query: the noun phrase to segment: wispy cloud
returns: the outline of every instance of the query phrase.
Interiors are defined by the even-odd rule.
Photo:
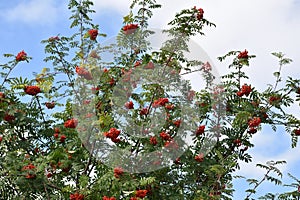
[[[31,0],[29,1],[22,1],[18,4],[15,5],[15,7],[6,9],[1,11],[0,16],[4,19],[11,23],[12,22],[14,22],[19,24],[26,23],[24,24],[35,25],[53,25],[58,20],[61,15],[62,9],[61,11],[61,6],[58,6],[55,1],[51,0]]]

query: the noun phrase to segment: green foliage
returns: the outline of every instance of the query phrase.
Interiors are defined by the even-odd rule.
[[[153,11],[161,7],[155,0],[133,0],[130,6],[131,12],[123,18],[125,24],[138,23],[140,27],[130,35],[121,30],[117,38],[117,45],[100,46],[95,38],[91,38],[88,32],[99,27],[92,22],[91,14],[95,12],[92,8],[93,2],[89,0],[70,0],[68,6],[71,13],[70,22],[74,34],[68,37],[58,35],[41,41],[45,48],[45,64],[51,65],[35,75],[33,80],[23,77],[10,77],[12,72],[21,61],[11,54],[3,54],[10,61],[0,65],[2,69],[1,74],[2,79],[0,101],[0,199],[68,199],[75,194],[81,194],[86,199],[101,199],[105,196],[128,200],[136,195],[136,190],[147,190],[146,200],[169,199],[232,199],[234,188],[232,187],[233,173],[238,170],[240,162],[252,162],[252,158],[247,149],[256,146],[250,142],[253,135],[260,131],[261,124],[270,125],[275,132],[278,126],[284,126],[286,132],[291,135],[292,147],[297,147],[300,120],[285,110],[300,101],[300,80],[289,77],[283,84],[282,67],[293,62],[282,53],[272,53],[279,61],[279,69],[274,72],[275,83],[270,85],[263,91],[258,91],[251,83],[248,76],[243,70],[250,65],[254,55],[248,55],[246,51],[231,51],[218,60],[223,61],[229,57],[234,58],[229,66],[230,72],[222,77],[222,84],[212,88],[215,78],[209,69],[203,69],[205,62],[188,59],[184,53],[189,52],[188,43],[190,37],[198,34],[203,36],[205,27],[216,27],[204,17],[201,9],[191,8],[180,11],[169,24],[170,28],[163,32],[171,37],[159,50],[153,51],[146,40],[154,32],[147,29],[149,20],[153,15]],[[115,147],[128,151],[133,155],[144,155],[159,148],[167,149],[172,141],[166,141],[160,136],[161,132],[167,130],[172,140],[179,133],[174,122],[182,117],[182,113],[187,113],[187,122],[182,122],[186,128],[194,127],[192,123],[197,118],[196,128],[200,125],[205,126],[203,133],[193,134],[191,146],[184,147],[184,153],[178,158],[168,160],[170,166],[153,171],[141,173],[119,172],[105,165],[103,160],[96,159],[99,152],[93,153],[86,150],[96,144],[89,139],[103,139],[111,128],[119,128],[115,119],[114,106],[119,106],[126,115],[126,119],[137,125],[147,125],[152,122],[147,113],[160,98],[168,98],[168,107],[160,107],[167,115],[168,119],[161,127],[155,127],[151,136],[156,135],[157,144],[150,143],[149,137],[143,138],[131,135],[133,128],[129,126],[125,127],[120,134],[120,141],[115,143]],[[114,95],[115,89],[126,78],[133,82],[145,77],[153,81],[157,75],[144,74],[140,69],[153,63],[159,65],[160,69],[171,69],[173,81],[163,88],[160,82],[141,85],[141,92],[133,92],[130,98],[136,106],[128,111],[124,109],[122,99],[133,87],[129,86],[123,90],[118,95]],[[180,101],[176,99],[176,94],[171,94],[167,91],[178,87],[179,75],[192,73],[196,71],[201,72],[206,84],[205,90],[195,91],[195,97],[186,101],[195,102],[195,106],[186,106],[183,111]],[[285,161],[271,161],[264,165],[258,163],[257,167],[266,171],[261,179],[246,179],[250,186],[246,191],[246,199],[250,199],[264,181],[268,181],[277,185],[282,185],[282,173],[277,166],[285,163]],[[78,119],[81,124],[93,124],[97,134],[92,135],[94,130],[84,130],[85,126],[75,129],[67,123],[80,111],[90,111],[88,106],[79,106],[89,101],[93,104],[91,111],[95,116]],[[292,199],[299,198],[299,191],[300,180],[288,173],[294,183],[286,185],[294,190],[283,194],[269,193],[259,199]],[[207,130],[217,129],[214,145],[206,144]],[[98,77],[97,81],[82,78],[78,66],[88,71],[91,76]],[[192,92],[189,82],[185,82],[177,91],[185,95]],[[115,56],[113,61],[108,63],[98,55],[104,52],[110,52]],[[34,95],[25,91],[25,86],[38,86],[42,91]],[[92,88],[81,91],[77,87],[90,85],[94,89],[91,94],[86,91]],[[136,80],[131,80],[132,70],[138,74]],[[144,115],[140,113],[145,107],[149,107]],[[218,122],[211,119],[218,113]],[[159,75],[168,77],[170,74],[163,73]],[[196,109],[197,115],[189,116]],[[27,57],[24,61],[29,62],[31,58]],[[52,108],[46,105],[53,102]],[[97,36],[106,36],[99,32]],[[243,81],[247,81],[247,85],[242,85]]]

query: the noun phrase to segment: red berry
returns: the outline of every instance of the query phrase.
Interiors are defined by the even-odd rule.
[[[246,84],[244,84],[241,89],[242,93],[246,95],[247,96],[251,93],[252,89],[250,84],[249,86]]]
[[[57,36],[53,36],[48,39],[49,42],[53,42],[61,39]]]
[[[120,178],[120,177],[124,172],[124,171],[121,167],[117,167],[115,168],[114,169],[114,175],[116,178]]]
[[[104,196],[103,195],[102,200],[116,200],[116,198],[114,197],[110,197]]]
[[[87,80],[92,80],[93,78],[91,73],[86,69],[82,67],[76,66],[75,71],[79,76],[83,77]]]
[[[167,102],[168,103],[169,102],[168,98],[160,98],[156,100],[155,100],[152,105],[155,109],[156,108],[160,106],[165,106]]]
[[[156,145],[158,143],[156,138],[157,137],[154,136],[150,137],[150,142],[152,145]]]
[[[171,137],[168,133],[164,132],[162,132],[161,131],[160,136],[163,140],[170,140],[171,138]]]
[[[66,136],[65,135],[61,135],[60,140],[62,143],[65,142]]]
[[[39,93],[41,93],[40,87],[38,86],[27,86],[24,88],[24,92],[27,94],[34,96],[38,94]]]
[[[70,195],[70,200],[84,200],[84,195],[82,194],[80,194],[76,192],[77,193],[71,194]]]
[[[55,102],[46,102],[45,104],[48,109],[53,109],[55,106]]]
[[[73,118],[74,119],[67,120],[64,124],[65,127],[68,128],[76,128],[76,127],[78,124],[78,120]]]
[[[279,96],[271,96],[269,99],[269,103],[272,104],[278,103],[281,99],[281,97]]]
[[[62,169],[63,172],[68,173],[69,172],[71,168],[70,167],[66,167]]]
[[[98,34],[98,30],[94,29],[92,29],[88,31],[88,33],[90,37],[91,40],[96,40]]]
[[[54,175],[51,173],[47,173],[46,177],[47,175],[47,179],[48,178],[52,177]]]
[[[15,119],[15,117],[16,116],[12,115],[6,113],[4,116],[4,120],[8,122],[8,123],[12,123]]]
[[[202,153],[199,154],[194,157],[194,159],[198,162],[203,162],[204,160],[204,154]]]
[[[195,16],[197,20],[202,20],[203,19],[204,11],[202,8],[197,9],[195,5],[194,8],[197,12],[195,15]]]
[[[173,110],[175,106],[172,104],[166,104],[165,107],[167,110]]]
[[[235,139],[233,142],[235,145],[240,146],[241,146],[241,140],[239,139]]]
[[[205,131],[205,125],[202,125],[198,127],[198,130],[197,128],[195,135],[196,133],[196,136],[202,135]]]
[[[143,198],[147,195],[148,191],[146,190],[136,190],[135,195],[135,196],[139,198]]]
[[[248,51],[246,50],[244,51],[239,53],[238,58],[239,59],[248,59]]]
[[[125,25],[122,29],[123,29],[125,35],[128,35],[134,33],[138,27],[138,24],[127,24],[129,25]]]
[[[180,159],[181,158],[176,158],[174,162],[174,163],[178,165],[181,164]]]
[[[240,91],[239,90],[236,94],[238,95],[236,96],[242,97],[244,94]]]
[[[248,133],[253,134],[257,132],[257,129],[253,127],[249,127],[251,128],[248,130]]]
[[[177,120],[173,122],[174,125],[179,128],[181,123],[181,120]]]
[[[0,134],[0,144],[2,142],[3,138],[2,134],[1,136]]]
[[[125,103],[125,107],[128,109],[133,109],[134,107],[134,105],[132,101],[127,102]]]
[[[294,132],[296,136],[300,136],[300,129],[296,129],[295,131],[294,129]]]
[[[142,108],[140,111],[140,115],[147,115],[148,113],[148,107],[144,107],[146,108]]]
[[[4,99],[5,98],[5,94],[1,92],[0,93],[0,99]]]
[[[115,128],[111,128],[108,132],[104,132],[104,133],[103,135],[108,138],[110,138],[113,142],[117,143],[121,141],[120,140],[119,138],[116,138],[120,135],[121,131]]]
[[[249,127],[256,127],[260,125],[261,121],[262,120],[258,117],[253,117],[251,120],[250,119],[248,123]]]
[[[23,49],[22,51],[18,53],[16,57],[16,61],[19,61],[17,62],[21,61],[25,61],[27,59],[27,55],[24,51]]]

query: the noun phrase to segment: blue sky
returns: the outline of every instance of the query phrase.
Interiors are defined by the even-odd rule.
[[[216,58],[231,50],[242,50],[246,49],[252,54],[256,54],[257,58],[252,61],[247,71],[251,79],[251,84],[259,89],[265,88],[266,84],[275,82],[271,74],[277,69],[277,60],[271,56],[271,52],[282,51],[295,61],[284,69],[283,76],[289,76],[300,77],[300,42],[299,38],[300,32],[300,4],[298,0],[226,0],[204,0],[200,1],[192,0],[157,0],[163,4],[163,8],[155,13],[155,17],[150,22],[151,26],[157,28],[165,28],[167,22],[171,20],[175,12],[183,8],[189,8],[195,5],[204,9],[206,18],[217,24],[217,28],[207,28],[205,37],[195,37],[194,39],[208,54],[221,74],[228,72],[225,63],[220,64]],[[33,59],[30,64],[23,63],[18,66],[14,72],[15,76],[31,76],[32,71],[38,72],[44,67],[52,67],[43,62],[43,46],[40,41],[59,34],[64,35],[70,35],[68,18],[69,14],[66,8],[67,1],[53,0],[11,0],[9,1],[0,1],[0,54],[7,53],[15,54],[24,49]],[[253,167],[257,163],[263,163],[269,160],[287,160],[288,165],[282,168],[284,173],[290,172],[300,179],[300,165],[299,146],[295,149],[290,150],[290,138],[281,127],[275,134],[269,127],[264,127],[263,131],[254,135],[253,142],[257,145],[250,151],[254,158],[254,162],[250,164],[241,164],[241,170],[237,173],[249,177],[258,177],[263,173]],[[100,30],[113,37],[122,26],[122,16],[128,13],[128,6],[129,0],[100,0],[95,2],[95,8],[98,12],[94,16],[95,23],[100,24]],[[234,199],[242,199],[245,195],[245,184],[241,181],[237,181],[233,187],[237,190]],[[259,190],[260,195],[269,192],[279,192],[279,188],[264,183]],[[291,110],[300,118],[300,111],[299,106],[294,106]],[[0,58],[0,63],[6,62],[4,58]]]

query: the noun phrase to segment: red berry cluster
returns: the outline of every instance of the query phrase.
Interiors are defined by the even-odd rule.
[[[91,73],[86,69],[82,67],[76,66],[75,70],[78,75],[83,77],[88,80],[92,80],[93,78]]]
[[[61,135],[60,137],[60,141],[63,143],[64,143],[67,137],[65,135]]]
[[[134,67],[137,67],[141,65],[143,63],[140,61],[136,61],[134,65]]]
[[[165,107],[167,110],[173,110],[175,106],[172,104],[166,104]]]
[[[101,199],[104,200],[116,200],[116,198],[114,197],[109,197],[105,196]]]
[[[124,106],[128,109],[133,109],[134,107],[134,105],[132,101],[128,101],[130,102],[126,102]]]
[[[15,120],[15,116],[13,115],[11,115],[7,113],[6,112],[3,119],[9,123],[11,123]]]
[[[27,59],[27,55],[24,51],[23,49],[22,51],[18,53],[16,57],[16,61],[19,61],[17,62],[21,61],[25,61]]]
[[[120,177],[124,172],[124,171],[121,167],[117,167],[115,168],[114,169],[114,175],[116,178],[120,178]]]
[[[101,88],[97,86],[98,87],[92,87],[91,89],[93,94],[96,94],[98,90],[99,91]]]
[[[199,154],[194,157],[194,159],[198,162],[203,162],[204,160],[204,154],[202,153]]]
[[[177,165],[182,164],[179,157],[175,159],[174,161],[175,165],[176,163]]]
[[[38,94],[39,93],[41,93],[41,90],[39,86],[26,86],[24,89],[24,91],[26,94],[34,96]]]
[[[48,109],[53,109],[55,106],[55,102],[46,102],[45,104]]]
[[[121,132],[121,131],[115,128],[109,128],[111,129],[107,132],[104,132],[104,136],[111,139],[112,141],[116,143],[121,141],[119,140],[121,139],[117,138],[120,134]]]
[[[144,107],[146,108],[142,108],[140,111],[140,115],[147,115],[148,113],[148,107]]]
[[[164,140],[168,140],[172,139],[170,135],[169,134],[165,132],[161,132],[160,135],[160,137]]]
[[[54,134],[53,135],[55,139],[58,139],[60,134],[61,133],[59,128],[54,128]],[[64,143],[66,139],[66,137],[63,133],[60,137],[60,142]]]
[[[160,98],[156,100],[155,100],[152,105],[155,109],[156,108],[160,106],[165,106],[165,104],[169,102],[168,98]]]
[[[139,198],[143,198],[146,197],[146,196],[148,192],[148,190],[136,190],[135,193],[135,197]]]
[[[240,139],[236,139],[232,142],[237,146],[241,146],[242,144]]]
[[[122,29],[123,29],[125,35],[128,35],[134,33],[137,28],[139,27],[138,24],[127,24],[129,25],[125,25]]]
[[[177,127],[180,127],[181,121],[182,120],[177,120],[172,123]]]
[[[200,125],[197,129],[195,133],[196,135],[197,136],[202,135],[205,131],[205,125]]]
[[[246,50],[241,52],[240,52],[238,56],[238,59],[248,59],[249,55],[248,57],[248,51]]]
[[[261,121],[262,120],[258,117],[253,117],[252,119],[248,121],[249,128],[250,127],[256,127],[260,125]]]
[[[5,94],[2,92],[0,92],[0,104],[2,101],[3,100],[5,99]]]
[[[280,96],[272,96],[269,98],[269,102],[272,106],[272,104],[276,104],[276,103],[280,102],[281,98]]]
[[[204,11],[202,8],[197,9],[195,5],[194,7],[194,11],[195,9],[197,11],[196,18],[198,20],[199,20],[203,19]]]
[[[296,136],[300,136],[300,129],[296,129],[295,131],[294,129],[294,132]]]
[[[249,125],[248,133],[253,134],[257,132],[257,131],[256,127],[260,125],[261,121],[260,117],[254,117],[248,121],[248,127]]]
[[[22,171],[27,171],[27,173],[25,177],[25,178],[30,179],[32,179],[36,177],[36,175],[33,171],[36,167],[31,163],[27,165],[22,168]]]
[[[98,30],[94,29],[92,29],[88,31],[88,33],[90,37],[91,40],[96,40],[98,34]]]
[[[76,127],[78,124],[78,120],[73,118],[68,120],[64,123],[64,127],[69,128],[76,128]]]
[[[61,39],[57,36],[53,36],[48,39],[49,42],[53,42]]]
[[[241,89],[241,90],[237,92],[237,96],[242,97],[243,95],[248,96],[250,95],[248,94],[250,94],[252,90],[251,85],[244,84]]]
[[[82,194],[80,194],[76,192],[77,193],[71,194],[70,195],[70,200],[84,200],[84,195]]]
[[[112,87],[115,83],[115,82],[114,78],[111,78],[109,82],[109,83]]]
[[[155,145],[158,143],[157,138],[155,136],[151,136],[150,139],[150,144]]]

